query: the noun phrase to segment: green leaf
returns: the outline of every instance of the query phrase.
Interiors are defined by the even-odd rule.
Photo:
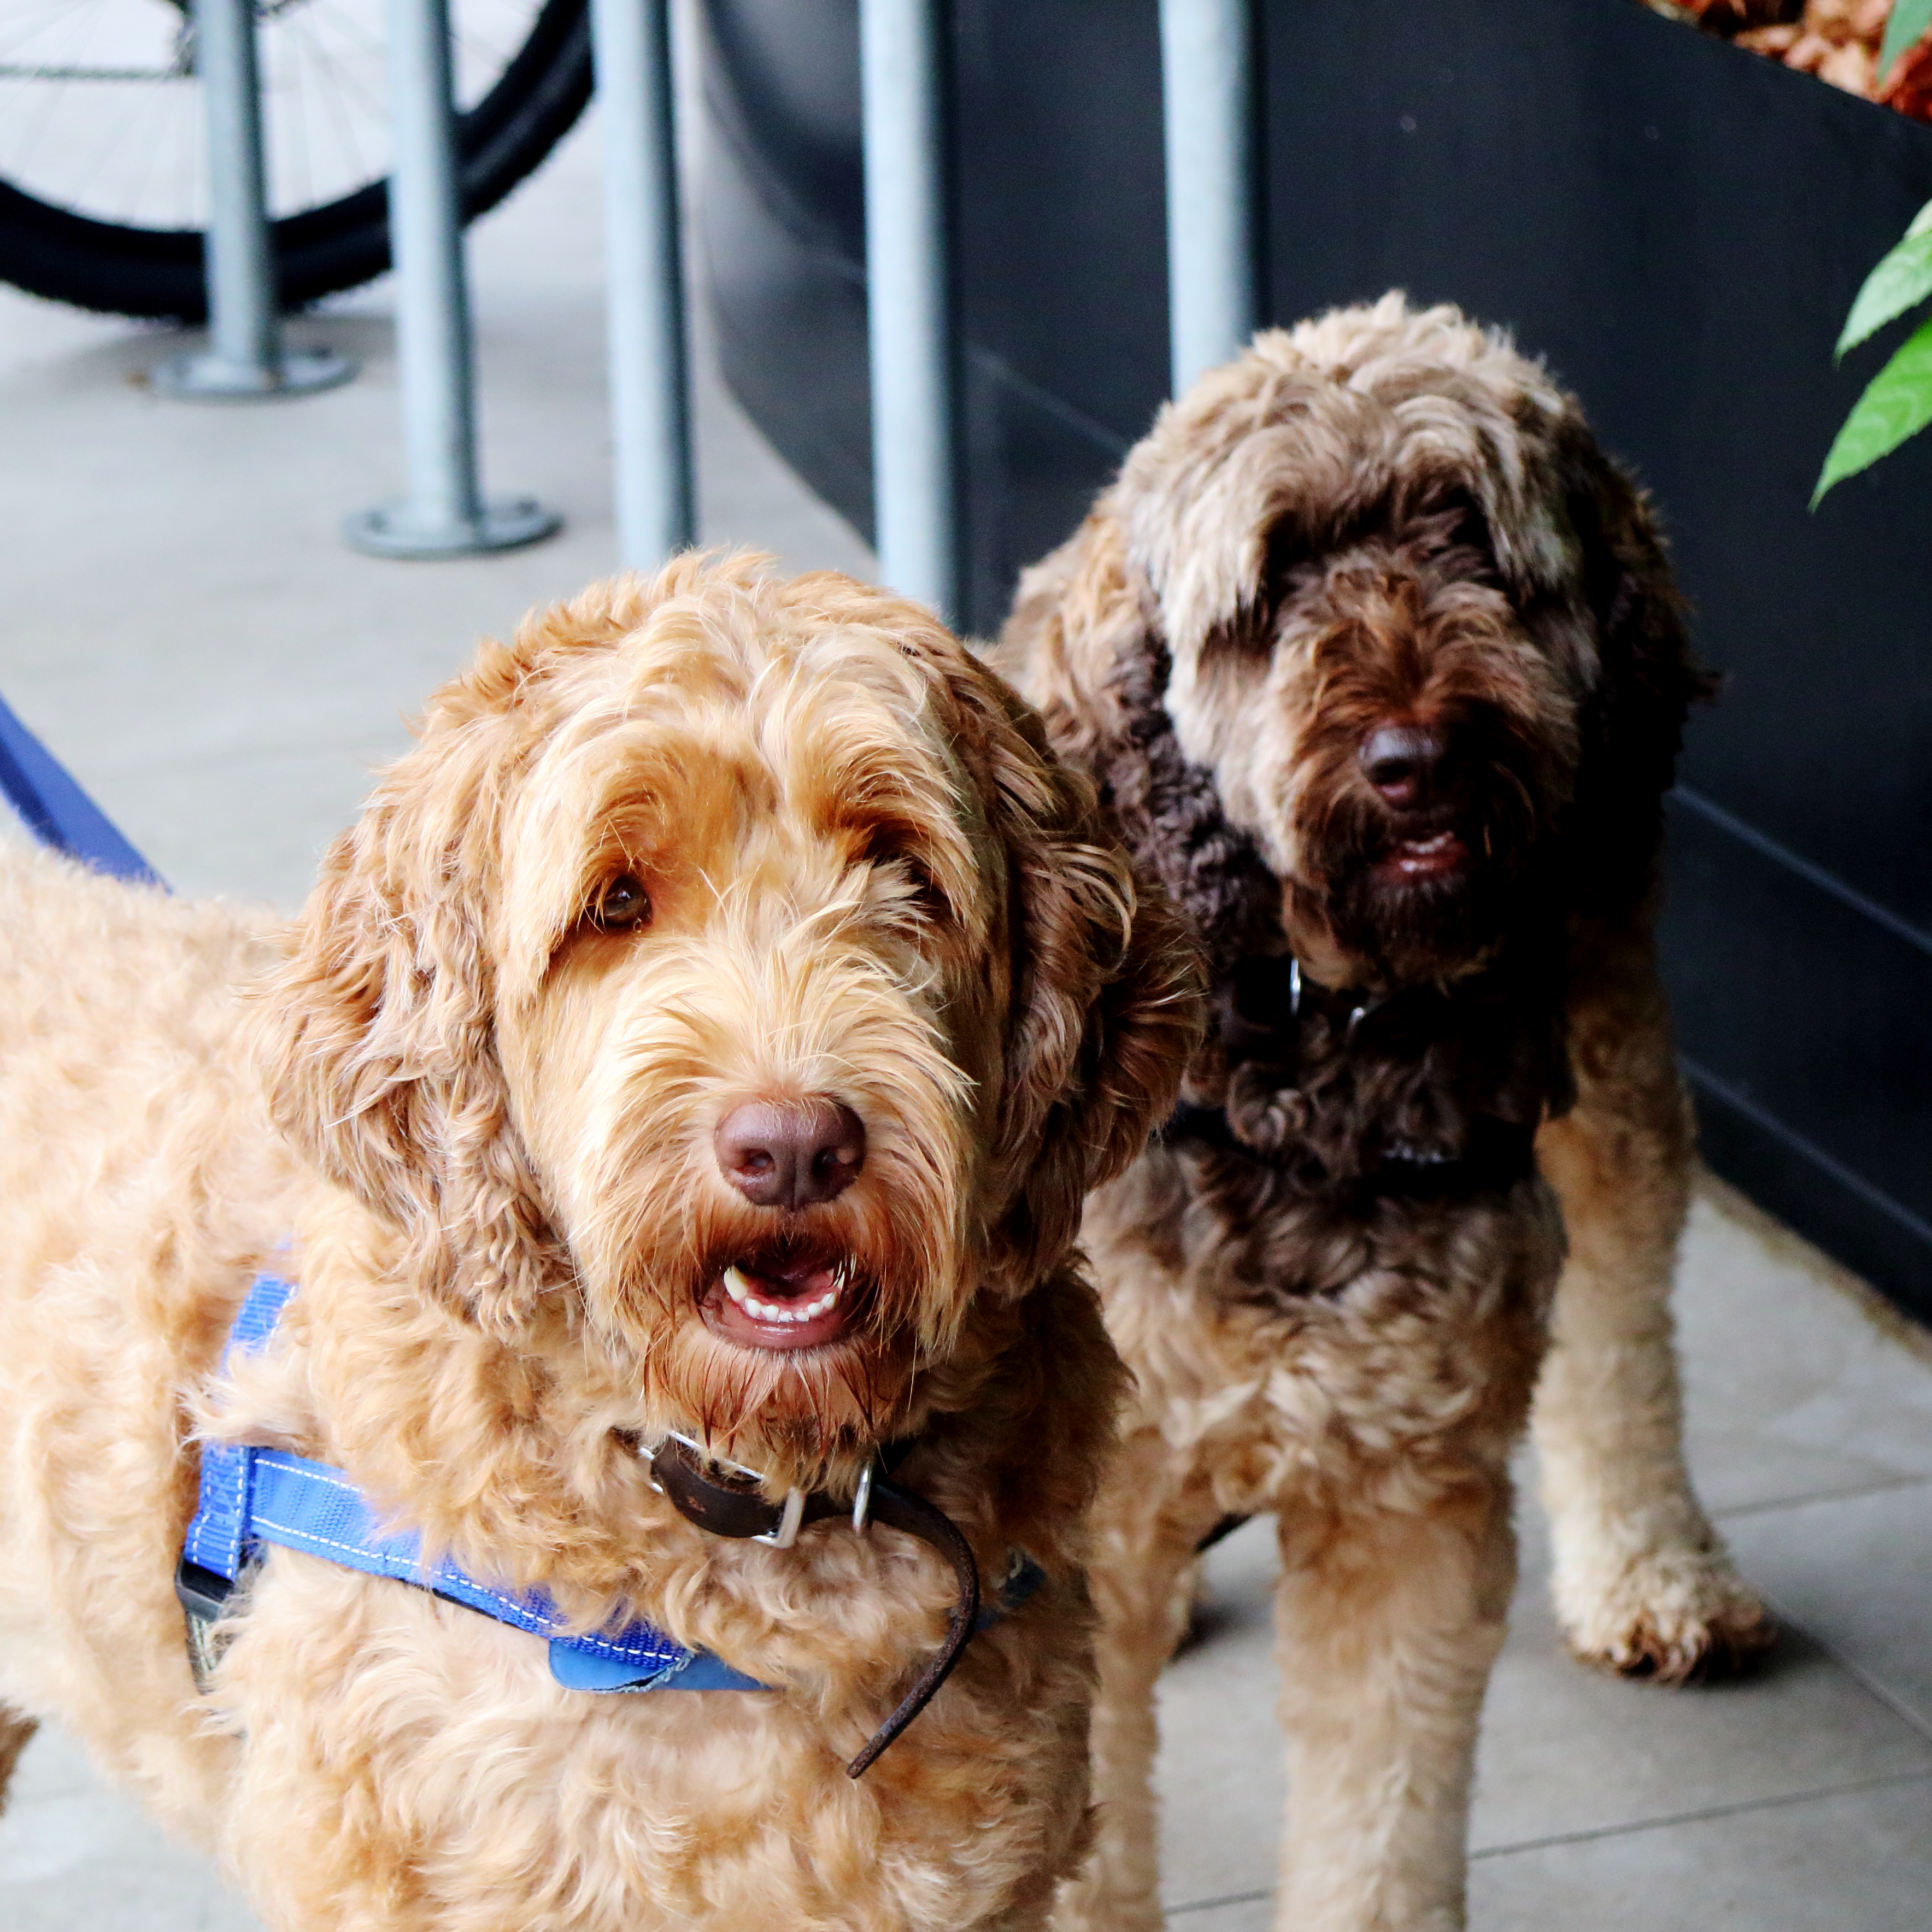
[[[1834,361],[1932,292],[1932,202],[1928,202],[1914,219],[1905,235],[1873,269],[1857,295],[1834,352]],[[1928,9],[1932,9],[1932,0],[1924,0]]]
[[[1838,482],[1867,468],[1932,422],[1932,320],[1921,324],[1865,388],[1834,440],[1810,502],[1814,509],[1828,490]]]
[[[1897,58],[1922,37],[1928,26],[1932,26],[1932,0],[1895,0],[1888,20],[1880,56],[1878,71],[1882,79],[1888,75]]]

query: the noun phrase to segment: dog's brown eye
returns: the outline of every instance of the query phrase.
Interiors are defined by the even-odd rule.
[[[647,920],[652,910],[650,898],[639,879],[626,873],[609,880],[601,889],[590,908],[592,922],[607,930],[637,926]]]

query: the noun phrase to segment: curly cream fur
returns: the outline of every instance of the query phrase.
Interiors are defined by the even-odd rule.
[[[754,560],[686,560],[537,616],[432,700],[417,748],[382,780],[292,928],[120,885],[34,852],[0,856],[0,1762],[39,1715],[58,1718],[178,1832],[220,1849],[274,1932],[617,1932],[762,1924],[898,1932],[1036,1926],[1084,1841],[1091,1640],[1082,1525],[1108,1437],[1120,1370],[1070,1246],[1086,1188],[1119,1172],[1168,1105],[1196,1032],[1196,968],[1177,922],[1099,830],[1089,786],[1052,758],[1037,721],[922,610],[836,577],[776,580]],[[196,1696],[170,1582],[196,1484],[195,1429],[335,1462],[429,1546],[516,1586],[542,1582],[580,1628],[637,1613],[777,1688],[598,1697],[559,1688],[539,1641],[412,1588],[275,1548],[248,1585],[211,1694]],[[652,1491],[638,1447],[672,1425],[772,1474],[849,1489],[875,1440],[920,1436],[899,1477],[954,1516],[992,1579],[1023,1548],[1047,1573],[1035,1598],[976,1639],[938,1700],[861,1782],[843,1770],[938,1642],[954,1591],[944,1562],[896,1532],[817,1525],[788,1552],[707,1537]],[[724,1260],[766,1226],[712,1159],[712,1127],[734,1098],[828,1093],[866,1123],[865,1169],[814,1223],[864,1264],[871,1300],[856,1330],[804,1354],[764,1357],[710,1332],[698,1302]],[[265,1264],[300,1283],[272,1346],[216,1373],[238,1297]],[[648,886],[650,925],[607,932],[584,912],[616,872]]]
[[[1094,1197],[1085,1224],[1110,1325],[1138,1385],[1124,1455],[1101,1504],[1102,1694],[1094,1730],[1101,1835],[1062,1922],[1111,1932],[1160,1924],[1151,1788],[1153,1683],[1184,1624],[1198,1542],[1227,1513],[1276,1514],[1284,1555],[1277,1612],[1292,1791],[1276,1923],[1289,1932],[1443,1932],[1462,1923],[1464,1827],[1476,1724],[1514,1571],[1507,1461],[1531,1406],[1553,1291],[1555,1343],[1538,1402],[1538,1432],[1557,1522],[1557,1603],[1580,1652],[1675,1676],[1762,1643],[1762,1613],[1731,1570],[1684,1480],[1666,1300],[1690,1148],[1649,940],[1659,812],[1688,701],[1699,692],[1664,555],[1643,500],[1598,450],[1574,403],[1501,334],[1394,297],[1271,333],[1166,409],[1074,539],[1024,578],[1002,649],[1062,751],[1094,776],[1131,847],[1194,918],[1216,970],[1222,1021],[1188,1083],[1252,1148],[1287,1144],[1328,1192],[1179,1138]],[[1331,1010],[1436,986],[1445,1000],[1508,968],[1521,1043],[1492,1075],[1337,1044],[1322,1021],[1249,1012],[1252,974],[1288,950]],[[1360,888],[1390,834],[1359,766],[1367,735],[1387,720],[1422,720],[1457,745],[1470,884],[1407,913]],[[1420,1120],[1452,1159],[1471,1111],[1530,1124],[1570,1100],[1538,1146],[1546,1177],[1435,1202],[1347,1192],[1362,1150]],[[1238,1047],[1264,1019],[1276,1048]]]

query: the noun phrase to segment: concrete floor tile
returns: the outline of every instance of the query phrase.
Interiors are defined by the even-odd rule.
[[[1924,1932],[1932,1910],[1932,1780],[1922,1780],[1479,1859],[1472,1869],[1469,1924],[1483,1932]]]
[[[1932,1742],[1800,1632],[1787,1632],[1762,1671],[1743,1682],[1672,1690],[1625,1682],[1581,1666],[1564,1650],[1547,1600],[1543,1527],[1533,1504],[1522,1510],[1525,1561],[1507,1642],[1491,1682],[1479,1752],[1471,1842],[1479,1849],[1620,1827],[1714,1806],[1755,1803],[1888,1776],[1932,1772]]]
[[[1932,1482],[1886,1492],[1763,1511],[1726,1524],[1734,1550],[1780,1611],[1903,1707],[1932,1737]]]
[[[1801,1633],[1790,1634],[1763,1673],[1743,1684],[1670,1691],[1604,1677],[1578,1666],[1564,1650],[1546,1600],[1546,1539],[1534,1504],[1524,1505],[1524,1564],[1508,1644],[1492,1678],[1480,1743],[1471,1842],[1485,1850],[1579,1832],[1618,1829],[1717,1805],[1747,1805],[1891,1777],[1932,1773],[1932,1742]],[[1275,1560],[1270,1526],[1255,1522],[1210,1556],[1205,1634],[1173,1664],[1161,1684],[1163,1894],[1174,1905],[1268,1888],[1274,1878],[1286,1788],[1274,1706],[1270,1600]],[[1875,1599],[1909,1607],[1910,1594],[1886,1588]],[[1822,1514],[1846,1505],[1814,1505]]]
[[[12,1802],[0,1821],[0,1924],[9,1932],[259,1932],[258,1922],[240,1899],[224,1886],[209,1858],[167,1839],[134,1804],[98,1785],[78,1749],[56,1732],[44,1732],[30,1744],[17,1769]]]
[[[118,766],[101,779],[93,796],[118,825],[148,827],[146,838],[135,841],[157,872],[184,895],[261,902],[290,911],[300,902],[328,843],[352,821],[374,782],[375,772],[407,748],[408,739],[399,730],[391,745],[358,744],[229,754]]]
[[[1196,1906],[1169,1906],[1167,1915],[1174,1932],[1268,1932],[1272,1924],[1273,1901],[1270,1894],[1256,1897],[1244,1897],[1217,1903],[1210,1902]]]
[[[1283,1749],[1275,1713],[1278,1682],[1272,1654],[1272,1592],[1277,1561],[1272,1520],[1255,1520],[1209,1553],[1198,1639],[1178,1656],[1162,1678],[1158,1706],[1163,1748],[1158,1768],[1164,1898],[1176,1904],[1271,1886],[1275,1875],[1286,1792]]]
[[[1831,1262],[1720,1184],[1707,1180],[1694,1205],[1682,1258],[1676,1306],[1684,1366],[1687,1435],[1692,1467],[1706,1504],[1716,1512],[1806,1496],[1848,1492],[1904,1478],[1932,1475],[1932,1357],[1914,1355],[1878,1326],[1856,1298],[1861,1290]]]

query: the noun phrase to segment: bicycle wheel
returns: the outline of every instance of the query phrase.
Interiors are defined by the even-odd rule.
[[[0,278],[34,292],[102,312],[197,322],[206,316],[201,226],[206,218],[203,112],[185,0],[0,0]],[[282,306],[291,310],[373,278],[390,266],[386,187],[389,155],[382,0],[256,0],[270,195]],[[465,221],[494,207],[536,166],[578,118],[592,88],[587,0],[452,0],[461,188]]]

